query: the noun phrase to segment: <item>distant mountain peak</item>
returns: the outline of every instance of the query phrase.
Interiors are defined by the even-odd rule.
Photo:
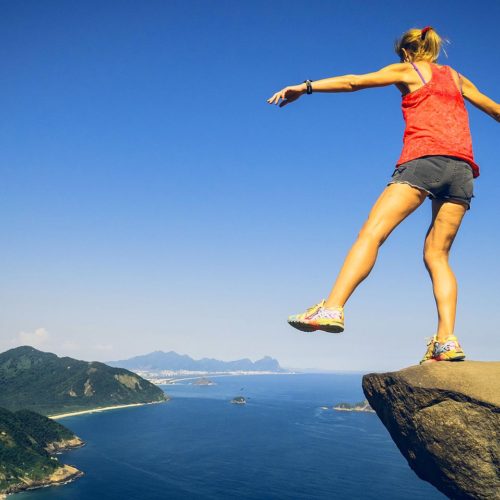
[[[174,351],[162,352],[164,351],[154,351],[148,354],[136,356],[125,360],[112,361],[106,362],[111,366],[126,368],[131,370],[152,371],[182,371],[217,372],[252,371],[260,372],[284,372],[277,360],[269,356],[265,356],[257,361],[253,362],[248,358],[244,358],[233,361],[223,361],[212,358],[203,358],[196,360],[185,354],[179,354]]]

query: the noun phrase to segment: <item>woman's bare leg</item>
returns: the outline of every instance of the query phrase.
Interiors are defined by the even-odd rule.
[[[466,210],[466,206],[460,203],[433,200],[433,215],[432,222],[427,233],[424,246],[424,262],[431,278],[438,314],[438,321],[437,340],[443,342],[449,336],[453,334],[455,322],[457,297],[457,284],[456,279],[448,261],[449,254],[452,244],[457,233]]]
[[[428,193],[401,182],[387,186],[373,207],[354,244],[348,254],[325,305],[329,308],[343,306],[356,288],[369,274],[375,263],[379,248],[395,228],[401,222],[417,208],[422,204]]]

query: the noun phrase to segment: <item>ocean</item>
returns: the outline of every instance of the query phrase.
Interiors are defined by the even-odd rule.
[[[17,494],[18,500],[102,500],[229,499],[267,500],[276,499],[415,499],[430,500],[447,498],[430,485],[417,477],[409,467],[376,415],[372,413],[338,412],[331,407],[340,402],[356,402],[364,399],[361,387],[361,375],[327,374],[275,375],[208,377],[218,385],[198,386],[187,380],[163,387],[172,398],[169,402],[64,418],[59,420],[86,441],[86,447],[59,454],[61,461],[85,471],[85,476],[67,485],[45,488]],[[230,402],[235,396],[244,396],[248,404],[237,405]]]

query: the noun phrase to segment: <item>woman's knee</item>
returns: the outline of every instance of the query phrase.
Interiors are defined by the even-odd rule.
[[[449,251],[445,249],[431,247],[433,246],[425,245],[423,255],[423,260],[427,268],[432,268],[437,266],[448,265]]]
[[[358,235],[358,240],[369,242],[381,246],[389,235],[383,226],[372,221],[368,220],[363,226]]]

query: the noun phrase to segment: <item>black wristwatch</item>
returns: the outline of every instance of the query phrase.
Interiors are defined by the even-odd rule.
[[[304,83],[306,83],[306,93],[308,94],[312,94],[313,90],[312,89],[312,81],[310,80],[305,80]]]

